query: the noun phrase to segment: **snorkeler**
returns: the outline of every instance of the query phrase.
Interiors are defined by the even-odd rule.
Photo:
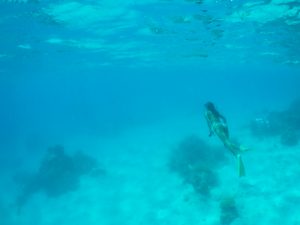
[[[207,121],[209,129],[209,136],[216,134],[223,143],[226,148],[230,150],[237,159],[238,167],[238,172],[240,177],[245,175],[245,170],[243,162],[241,158],[241,153],[248,150],[248,149],[245,148],[234,143],[230,140],[227,122],[224,116],[219,113],[216,109],[213,103],[209,102],[208,101],[205,105],[205,117]]]

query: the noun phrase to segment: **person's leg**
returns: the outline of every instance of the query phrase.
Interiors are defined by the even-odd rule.
[[[226,148],[231,151],[234,156],[236,157],[237,161],[238,173],[240,177],[245,176],[245,170],[244,166],[240,153],[242,152],[239,145],[238,145],[234,143],[229,139],[228,132],[227,133],[225,128],[220,126],[215,132],[220,139],[223,143]]]
[[[232,152],[235,157],[239,154],[240,154],[240,150],[239,146],[234,143],[230,140],[229,139],[225,139],[223,142],[225,147]]]

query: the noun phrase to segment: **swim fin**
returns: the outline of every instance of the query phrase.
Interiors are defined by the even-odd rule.
[[[237,161],[238,171],[239,177],[245,176],[245,168],[243,162],[241,158],[241,156],[239,153],[237,156]]]

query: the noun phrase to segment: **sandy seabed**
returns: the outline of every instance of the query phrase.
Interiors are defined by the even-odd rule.
[[[137,127],[115,137],[105,138],[88,137],[74,138],[65,143],[66,148],[87,149],[88,154],[98,159],[107,171],[105,175],[98,177],[82,177],[79,190],[54,198],[49,198],[40,193],[33,196],[20,213],[15,212],[14,207],[5,207],[7,218],[1,225],[55,225],[59,224],[68,225],[118,225],[122,224],[137,225],[157,224],[162,225],[220,225],[220,200],[225,196],[234,197],[239,216],[230,224],[235,225],[251,225],[255,224],[266,225],[284,224],[291,225],[300,225],[300,184],[299,180],[300,168],[300,147],[283,147],[278,140],[274,139],[259,140],[252,138],[245,129],[231,131],[252,149],[243,155],[247,176],[242,178],[237,177],[235,159],[228,153],[229,160],[217,171],[221,183],[211,191],[211,197],[204,199],[196,193],[191,185],[184,183],[180,177],[169,169],[168,162],[172,150],[187,136],[197,134],[211,145],[222,146],[216,138],[207,138],[207,128],[195,118],[178,118],[144,127]]]

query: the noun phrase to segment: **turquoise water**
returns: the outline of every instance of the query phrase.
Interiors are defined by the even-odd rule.
[[[0,97],[1,101],[0,120],[0,192],[0,225],[41,225],[64,224],[106,225],[129,224],[203,225],[300,224],[299,209],[300,197],[298,177],[299,172],[300,142],[300,3],[292,0],[247,1],[177,0],[70,1],[66,0],[1,0],[0,5]],[[241,178],[237,176],[235,159],[217,137],[208,138],[208,129],[203,114],[204,104],[211,100],[227,119],[232,140],[251,148],[242,155],[247,175]]]

